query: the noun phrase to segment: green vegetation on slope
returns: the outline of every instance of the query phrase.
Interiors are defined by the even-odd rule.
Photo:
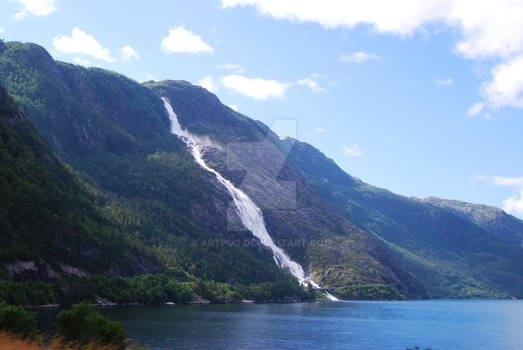
[[[225,303],[238,302],[244,299],[248,299],[261,302],[272,301],[302,301],[315,299],[315,295],[304,289],[292,278],[259,284],[246,285],[238,284],[233,285],[225,283],[204,280],[192,277],[186,281],[180,281],[170,273],[160,273],[161,274],[138,275],[131,277],[111,277],[104,275],[96,275],[88,277],[74,277],[48,283],[40,281],[28,281],[18,282],[8,281],[0,284],[0,299],[13,305],[43,305],[54,304],[59,301],[62,305],[70,305],[84,301],[96,304],[101,303],[110,303],[121,305],[141,304],[146,305],[162,305],[168,302],[184,304],[192,302],[195,294],[212,303]]]
[[[514,245],[523,247],[523,221],[509,214],[498,208],[490,206],[478,204],[473,204],[465,202],[453,200],[447,200],[434,197],[429,197],[422,200],[422,202],[429,203],[444,209],[461,217],[479,226],[493,234]]]
[[[38,268],[56,271],[68,270],[67,265],[93,272],[103,273],[117,266],[125,274],[140,272],[148,265],[153,265],[154,260],[139,242],[133,242],[105,220],[91,203],[91,196],[71,172],[52,154],[38,137],[34,129],[23,113],[19,111],[13,101],[7,94],[4,88],[0,87],[0,187],[0,261],[8,264],[12,263],[5,273],[16,275],[19,261],[29,261],[23,273],[46,279],[52,272],[38,276]]]
[[[348,300],[402,300],[406,296],[399,292],[395,287],[390,285],[374,284],[364,284],[362,285],[350,285],[338,288],[335,289],[334,293],[338,298]]]

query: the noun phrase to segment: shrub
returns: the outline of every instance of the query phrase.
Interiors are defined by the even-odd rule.
[[[25,336],[34,335],[36,334],[36,323],[34,315],[23,308],[19,306],[13,306],[8,304],[4,302],[0,302],[0,330],[8,332],[13,334]]]
[[[102,345],[109,345],[118,347],[120,349],[124,349],[126,345],[125,341],[126,335],[124,328],[119,322],[113,321],[103,316],[92,307],[85,303],[81,303],[72,306],[70,310],[60,312],[57,317],[57,322],[58,328],[57,337],[66,342],[73,342],[82,345],[93,342]]]

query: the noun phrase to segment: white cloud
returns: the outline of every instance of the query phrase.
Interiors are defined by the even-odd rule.
[[[74,63],[84,66],[90,66],[91,64],[92,63],[88,60],[83,58],[78,57],[74,57],[73,60]]]
[[[212,53],[213,50],[212,47],[205,43],[199,35],[194,34],[186,29],[182,26],[172,29],[168,30],[168,36],[163,39],[161,45],[162,50],[166,53],[189,53],[193,54],[202,53]]]
[[[355,144],[351,146],[350,147],[344,144],[342,147],[343,150],[346,155],[353,157],[357,157],[362,156],[364,155],[363,151],[358,144]]]
[[[240,75],[233,74],[222,77],[222,83],[225,87],[235,91],[246,96],[261,100],[265,100],[269,98],[283,98],[285,95],[290,84],[285,82],[281,82],[276,80],[269,80],[258,78],[250,78]]]
[[[29,14],[37,16],[45,16],[56,10],[55,4],[55,0],[16,0],[21,6],[20,11],[13,16],[15,20],[21,20]]]
[[[471,117],[476,115],[481,112],[484,108],[485,106],[483,102],[478,102],[469,107],[466,113],[467,115]]]
[[[296,84],[304,86],[306,86],[311,89],[313,93],[322,93],[327,91],[319,85],[317,81],[316,81],[311,78],[305,78],[297,81]]]
[[[510,106],[512,107],[523,108],[523,54],[522,54],[494,67],[491,72],[493,77],[492,81],[484,84],[482,88],[482,93],[485,99],[494,107]]]
[[[222,0],[222,8],[228,8],[238,6],[255,6],[260,14],[269,15],[277,19],[284,19],[299,22],[316,22],[327,28],[333,29],[341,27],[351,29],[359,25],[367,26],[379,33],[388,33],[405,37],[417,31],[424,31],[428,25],[441,24],[458,33],[459,38],[454,48],[454,52],[466,58],[475,59],[493,58],[502,61],[493,68],[491,81],[482,84],[481,91],[485,106],[490,108],[509,107],[523,108],[523,0],[400,0],[395,1],[383,0],[352,1],[332,0],[316,1],[308,0]]]
[[[124,60],[139,59],[140,57],[138,53],[130,46],[126,45],[127,46],[122,47],[121,52],[122,52],[122,56]]]
[[[319,133],[325,133],[326,131],[325,129],[320,127],[317,127],[313,129],[314,132]]]
[[[511,177],[495,176],[475,175],[474,174],[473,179],[486,181],[491,183],[495,185],[495,186],[512,187],[522,187],[523,189],[523,177]]]
[[[151,73],[147,73],[145,76],[145,80],[143,81],[156,81],[156,79],[155,75]]]
[[[227,64],[221,64],[216,66],[219,68],[229,70],[233,70],[244,69],[240,66],[242,65],[237,64],[225,63]]]
[[[2,28],[0,28],[0,34],[4,34],[5,32],[6,31]]]
[[[523,188],[521,188],[519,194],[511,197],[503,201],[503,208],[506,212],[514,214],[523,217]]]
[[[339,59],[341,62],[356,63],[362,63],[366,61],[372,60],[373,61],[377,61],[382,60],[380,56],[376,54],[364,52],[363,51],[359,51],[349,54],[342,54]]]
[[[505,211],[509,213],[523,217],[523,177],[513,177],[493,176],[475,175],[472,179],[486,181],[491,183],[496,186],[505,187],[514,187],[519,189],[519,193],[515,195],[508,198],[502,202],[502,206]]]
[[[214,82],[213,78],[210,76],[206,76],[199,81],[198,81],[196,85],[202,86],[204,88],[213,93],[215,93],[218,91],[218,87]]]
[[[238,106],[236,105],[230,104],[226,106],[228,106],[228,107],[237,112],[238,112]]]
[[[225,87],[247,96],[261,100],[265,100],[269,98],[283,98],[289,89],[298,86],[304,86],[308,88],[315,94],[327,92],[327,90],[320,86],[316,79],[320,79],[321,75],[317,73],[313,73],[308,77],[300,79],[295,82],[286,82],[274,80],[268,80],[260,78],[248,78],[239,74],[233,74],[222,77],[222,83]]]
[[[453,82],[452,78],[447,78],[445,79],[437,79],[435,82],[436,85],[439,86],[449,86],[453,84]]]
[[[115,60],[111,58],[109,49],[103,48],[99,42],[92,36],[84,32],[77,27],[73,28],[71,37],[60,35],[54,38],[53,45],[59,51],[67,53],[80,53],[88,55],[100,60],[103,60],[109,62],[114,62]]]

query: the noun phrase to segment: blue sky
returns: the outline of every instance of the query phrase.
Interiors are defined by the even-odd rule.
[[[42,44],[55,59],[114,70],[138,80],[184,79],[214,91],[223,103],[234,106],[242,113],[271,125],[282,118],[296,120],[296,138],[310,143],[332,158],[348,173],[370,183],[404,195],[422,197],[430,195],[498,206],[523,217],[523,10],[523,6],[510,0],[492,1],[446,0],[348,1],[242,0],[176,1],[133,1],[2,0],[0,4],[0,38]]]

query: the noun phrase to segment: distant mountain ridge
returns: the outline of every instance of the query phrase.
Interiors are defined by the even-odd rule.
[[[422,281],[433,297],[444,297],[449,296],[470,297],[474,290],[510,290],[509,294],[514,293],[522,288],[521,249],[508,243],[473,223],[445,209],[410,198],[398,195],[384,189],[377,188],[347,174],[330,159],[308,144],[297,142],[294,146],[289,158],[301,172],[309,185],[328,203],[345,217],[382,240],[392,251],[401,264]]]
[[[36,44],[0,43],[0,80],[35,124],[42,137],[59,157],[81,173],[83,179],[109,196],[102,209],[118,220],[120,230],[130,231],[137,240],[147,246],[160,246],[171,252],[170,261],[194,275],[225,282],[260,282],[277,280],[285,275],[275,267],[268,252],[261,244],[245,247],[203,247],[201,243],[213,239],[239,241],[253,237],[241,227],[231,230],[231,222],[237,221],[231,211],[231,198],[212,176],[197,165],[178,138],[169,133],[169,123],[159,97],[169,98],[183,128],[210,141],[203,149],[205,160],[251,197],[262,210],[270,235],[319,282],[328,287],[386,285],[387,293],[408,298],[440,297],[511,296],[523,297],[523,249],[501,238],[510,234],[435,204],[407,198],[367,184],[347,174],[322,153],[310,145],[290,138],[280,139],[266,126],[226,107],[215,96],[204,89],[184,81],[171,81],[138,83],[121,75],[96,68],[85,68],[53,60],[45,50]],[[509,231],[518,227],[513,220],[504,227]],[[292,245],[285,242],[305,242]]]
[[[429,203],[450,211],[460,216],[494,234],[514,245],[523,246],[523,220],[511,215],[500,209],[495,207],[481,204],[474,204],[461,201],[441,199],[436,197],[427,197],[421,202]]]

